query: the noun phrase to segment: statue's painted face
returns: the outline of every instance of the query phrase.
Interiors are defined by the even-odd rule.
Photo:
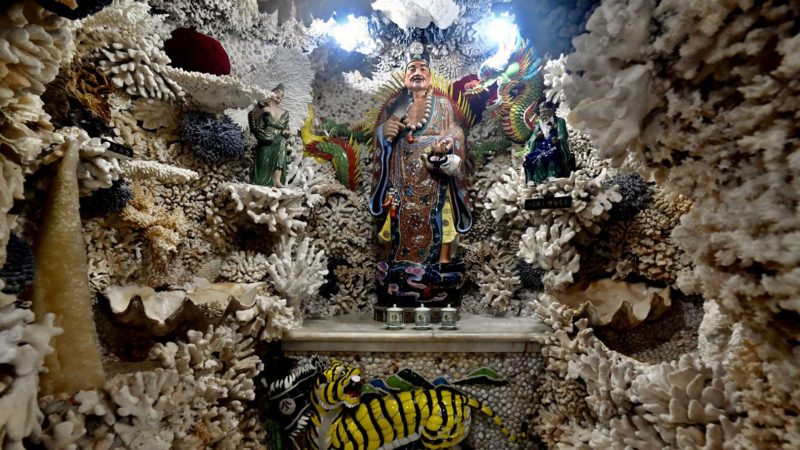
[[[276,95],[275,96],[274,101],[277,103],[281,103],[282,100],[284,95],[284,91],[279,89],[272,92]]]
[[[554,108],[553,108],[549,106],[544,106],[544,105],[539,108],[541,118],[545,118],[548,119],[553,117],[555,112]]]
[[[431,73],[428,65],[425,61],[419,60],[412,61],[407,65],[404,79],[404,83],[407,88],[412,91],[427,91],[431,84]]]

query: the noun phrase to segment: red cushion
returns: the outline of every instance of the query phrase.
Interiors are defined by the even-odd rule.
[[[171,33],[171,37],[165,41],[164,50],[171,60],[171,65],[185,70],[218,75],[226,75],[230,74],[231,67],[229,58],[223,46],[214,38],[187,28],[177,28]]]

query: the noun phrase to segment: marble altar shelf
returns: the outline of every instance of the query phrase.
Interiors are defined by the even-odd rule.
[[[543,335],[550,329],[537,318],[499,317],[463,314],[458,324],[459,330],[440,330],[436,324],[429,330],[414,330],[412,324],[407,324],[404,330],[386,330],[382,323],[373,321],[371,314],[352,314],[323,319],[306,319],[303,327],[289,332],[282,341],[282,350],[292,352],[402,352],[421,353],[425,352],[510,353],[526,353],[539,352],[541,345],[534,339]]]

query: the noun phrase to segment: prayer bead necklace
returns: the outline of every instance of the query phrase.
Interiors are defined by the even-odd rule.
[[[429,91],[426,97],[426,104],[423,117],[421,121],[411,125],[408,124],[408,113],[400,120],[410,132],[406,136],[406,140],[410,143],[414,142],[413,132],[422,129],[427,123],[429,119],[431,113],[432,107],[432,97],[433,99],[432,91]]]

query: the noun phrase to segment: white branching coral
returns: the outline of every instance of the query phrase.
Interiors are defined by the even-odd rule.
[[[159,69],[168,79],[173,80],[180,89],[187,93],[186,101],[190,103],[194,109],[214,113],[222,112],[228,109],[239,109],[247,107],[262,99],[270,98],[274,95],[267,90],[245,83],[234,77],[227,75],[215,75],[188,71],[170,66],[163,66]]]
[[[305,217],[310,213],[310,209],[305,203],[305,195],[302,191],[289,187],[277,188],[247,184],[230,184],[225,187],[235,204],[238,211],[245,210],[247,214],[255,223],[267,225],[269,230],[274,233],[287,233],[293,236],[306,227]]]
[[[546,99],[552,102],[561,104],[557,114],[562,117],[564,114],[569,112],[564,91],[565,87],[569,85],[572,81],[570,74],[566,71],[566,56],[562,54],[558,59],[552,59],[547,61],[543,70],[544,75],[545,93]]]
[[[596,77],[573,77],[573,83],[565,86],[565,92],[573,111],[570,116],[571,123],[578,128],[588,127],[603,157],[609,157],[620,163],[628,146],[636,146],[641,150],[641,143],[636,140],[641,122],[657,100],[649,87],[652,64],[647,61],[647,43],[649,39],[650,17],[654,2],[647,0],[609,2],[597,8],[587,23],[586,28],[592,34],[584,34],[573,39],[577,51],[567,56],[567,68],[574,72],[591,67]],[[619,61],[627,62],[634,59],[640,61],[623,69],[619,67]],[[576,92],[592,92],[591,96],[579,99]]]
[[[148,160],[126,160],[121,165],[121,170],[127,179],[132,180],[156,180],[165,184],[178,184],[190,182],[199,178],[199,174],[193,170]]]
[[[287,305],[287,301],[272,295],[263,295],[256,298],[256,303],[253,308],[235,313],[237,319],[242,325],[239,331],[262,341],[269,342],[283,338],[285,333],[302,325],[302,317],[298,310]]]
[[[540,406],[540,416],[535,427],[551,446],[562,446],[622,449],[632,446],[643,448],[722,448],[738,439],[743,423],[736,406],[739,399],[736,383],[726,379],[725,369],[718,363],[705,364],[694,356],[684,355],[677,361],[655,365],[646,365],[608,349],[586,327],[586,319],[577,320],[577,310],[571,310],[544,294],[534,306],[545,323],[553,328],[553,333],[543,339],[547,373],[573,380],[586,389],[586,394],[575,403],[585,402],[591,414],[566,411],[553,403]],[[543,385],[547,391],[568,392],[563,385]],[[544,399],[550,398],[554,394],[545,392]]]
[[[489,311],[495,314],[504,314],[518,302],[516,291],[522,286],[517,269],[517,259],[514,254],[514,249],[504,248],[500,240],[481,241],[469,246],[464,260],[468,265],[468,271],[479,287],[480,298],[477,305],[466,305],[475,312]]]
[[[268,273],[267,264],[267,258],[264,254],[249,251],[237,251],[230,254],[222,261],[220,266],[219,275],[225,281],[241,283],[249,283],[261,281],[265,279]]]
[[[116,157],[106,153],[111,143],[104,142],[99,138],[90,138],[86,131],[77,127],[67,127],[57,130],[53,135],[54,149],[42,159],[44,164],[49,164],[59,160],[63,156],[69,142],[76,141],[80,143],[79,153],[80,161],[77,173],[81,194],[86,195],[97,189],[102,189],[111,187],[114,181],[118,180],[122,171]]]
[[[125,90],[129,95],[165,100],[176,100],[184,95],[183,88],[164,73],[170,60],[163,51],[163,41],[168,31],[163,22],[163,16],[150,14],[147,3],[130,0],[119,0],[76,25],[76,42],[80,56],[95,55],[99,62],[99,66],[110,78],[114,85]]]
[[[373,235],[372,219],[369,213],[364,196],[354,193],[350,193],[346,195],[333,195],[328,198],[325,204],[314,210],[313,219],[310,223],[310,233],[317,239],[325,242],[327,255],[345,258],[351,263],[360,263],[368,259],[372,259],[369,250]]]
[[[587,319],[577,320],[574,311],[558,303],[555,299],[544,294],[532,305],[543,322],[551,328],[553,332],[544,335],[539,339],[543,346],[542,353],[545,363],[545,372],[539,388],[540,399],[537,403],[537,420],[532,427],[549,446],[554,447],[559,443],[576,448],[587,443],[591,435],[586,426],[592,422],[592,412],[587,401],[589,394],[586,386],[568,376],[568,368],[579,352],[586,347],[592,330],[587,328]]]
[[[84,224],[83,235],[87,250],[87,261],[89,281],[92,289],[97,292],[101,292],[112,284],[127,284],[131,278],[134,278],[142,263],[142,250],[143,244],[136,233],[127,232],[111,226],[102,219],[88,220]]]
[[[558,222],[551,225],[543,224],[536,228],[530,227],[521,237],[519,256],[526,262],[548,271],[542,279],[546,286],[554,290],[561,290],[574,282],[572,275],[580,269],[580,256],[570,243],[577,233],[562,222]]]
[[[164,449],[217,448],[221,449],[244,448],[264,448],[258,444],[265,438],[263,430],[245,408],[245,402],[254,399],[253,379],[264,367],[253,351],[254,341],[226,327],[216,327],[205,332],[191,331],[187,334],[188,342],[158,344],[150,355],[163,366],[153,370],[114,375],[100,390],[79,392],[68,402],[50,397],[40,400],[50,422],[41,441],[49,448],[110,448],[118,444],[130,448]]]
[[[255,341],[242,335],[227,327],[221,326],[216,328],[210,327],[205,333],[198,331],[188,331],[187,342],[171,343],[156,346],[151,353],[153,357],[159,359],[166,368],[177,370],[181,375],[189,375],[196,379],[203,395],[211,399],[225,399],[228,407],[227,411],[205,411],[200,414],[223,415],[236,422],[235,415],[244,412],[243,403],[255,399],[254,377],[264,368],[254,349]]]
[[[111,46],[115,43],[122,44],[124,48],[133,47],[139,48],[147,52],[152,61],[161,58],[164,39],[168,36],[170,30],[164,23],[164,15],[151,14],[150,8],[146,3],[133,0],[116,0],[99,12],[73,24],[76,31],[75,40],[79,56],[87,56],[102,48]]]
[[[298,242],[298,238],[282,236],[276,252],[269,256],[267,266],[271,282],[277,294],[288,300],[288,305],[299,311],[303,298],[315,296],[324,282],[324,278],[327,273],[327,260],[324,250],[317,248],[310,238],[303,238]]]
[[[38,374],[43,368],[45,356],[53,351],[49,344],[50,338],[61,333],[61,329],[53,326],[54,315],[48,314],[38,322],[34,322],[34,314],[30,310],[20,309],[11,304],[0,308],[0,364],[7,368],[0,377],[0,443],[4,448],[15,449],[23,449],[22,440],[29,436],[36,438],[41,432],[41,423],[43,416],[37,403],[39,379]]]
[[[113,43],[110,48],[101,49],[99,55],[99,66],[110,78],[114,85],[125,90],[129,95],[155,99],[164,101],[177,99],[183,96],[184,92],[180,85],[163,74],[163,69],[169,62],[169,58],[164,54],[155,53],[152,57],[146,51],[135,45],[127,47],[120,43]]]
[[[323,169],[310,158],[298,157],[288,166],[287,186],[280,188],[239,183],[228,184],[225,189],[235,203],[237,211],[245,211],[255,223],[266,224],[271,232],[295,236],[306,228],[308,219],[312,209],[322,204],[328,195],[341,191],[337,186],[341,186],[332,176],[330,172]]]
[[[287,170],[287,184],[291,187],[297,188],[307,193],[306,202],[310,208],[315,208],[323,203],[327,197],[333,194],[347,192],[336,179],[332,166],[328,164],[324,165],[319,164],[311,158],[296,156],[289,162]],[[296,154],[302,153],[302,145],[298,138],[294,138],[291,144],[292,151]]]
[[[706,429],[715,425],[719,430],[734,428],[733,422],[737,414],[735,406],[738,397],[734,383],[724,381],[725,369],[719,364],[707,367],[691,355],[685,355],[678,361],[650,366],[640,372],[632,382],[629,396],[635,402],[641,404],[640,412],[648,421],[652,423],[665,442],[676,441],[681,447],[688,446],[700,447],[711,444],[706,441]]]
[[[242,33],[247,31],[254,26],[259,15],[258,4],[256,0],[211,0],[191,1],[181,0],[177,1],[157,0],[149,0],[149,4],[156,8],[169,14],[170,20],[184,27],[189,27],[219,37],[228,32]]]

